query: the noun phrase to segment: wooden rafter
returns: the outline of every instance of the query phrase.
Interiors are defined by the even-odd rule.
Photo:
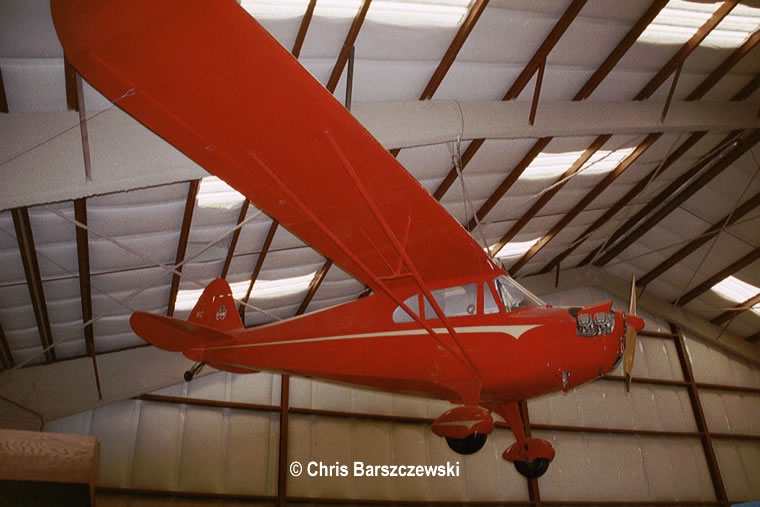
[[[715,285],[729,276],[733,275],[750,264],[760,259],[760,248],[758,248],[734,262],[689,291],[679,298],[674,304],[680,306],[685,305],[700,295],[709,290]]]
[[[245,304],[247,304],[250,298],[253,287],[258,277],[275,235],[279,225],[277,221],[273,221],[268,232],[261,250],[258,257],[251,276],[248,288],[238,309],[242,321],[245,322]]]
[[[64,71],[66,95],[67,109],[71,111],[79,111],[80,96],[79,95],[79,88],[77,85],[77,72],[64,56]]]
[[[644,87],[634,98],[634,100],[645,100],[651,96],[662,84],[668,77],[680,67],[688,56],[731,11],[737,4],[739,0],[726,0],[721,5],[713,14],[676,53]]]
[[[760,303],[760,293],[754,296],[726,311],[713,318],[710,322],[714,324],[719,325],[731,320],[740,314],[750,309]]]
[[[310,284],[307,294],[299,307],[295,315],[301,315],[305,312],[314,296],[324,280],[327,273],[333,264],[332,260],[327,260],[315,274]]]
[[[100,383],[99,372],[97,364],[92,321],[92,306],[88,233],[87,228],[76,226],[76,235],[80,293],[84,335],[87,353],[92,359],[93,367],[99,400],[102,400],[102,388]],[[81,198],[74,201],[75,217],[77,222],[87,225],[87,219],[86,198]]]
[[[506,101],[514,99],[521,93],[552,50],[585,4],[585,0],[575,0],[567,9],[520,74],[506,93],[502,100]],[[439,201],[458,177],[457,168],[453,166],[447,175],[433,194]],[[480,138],[471,142],[462,157],[461,169],[464,170],[467,164],[473,157],[485,140]],[[531,151],[535,151],[536,145]]]
[[[297,59],[300,57],[300,53],[311,21],[316,4],[316,0],[310,0],[301,23],[292,52],[293,56]]]
[[[8,113],[9,111],[6,92],[5,90],[3,77],[2,75],[2,71],[0,68],[0,113]]]
[[[175,271],[172,275],[170,294],[168,305],[167,316],[172,317],[174,313],[177,295],[179,290],[180,276],[182,269],[181,265],[184,260],[189,239],[189,235],[195,203],[200,183],[200,179],[190,182],[178,245],[175,263]]]
[[[710,240],[715,237],[723,230],[737,221],[751,211],[760,206],[760,193],[759,192],[739,206],[731,213],[724,217],[697,238],[691,241],[647,273],[637,281],[637,287],[642,288],[662,274],[677,264]]]
[[[430,80],[418,100],[427,100],[431,99],[437,90],[455,59],[487,5],[489,0],[476,0],[461,25],[451,44],[444,55]]]
[[[676,196],[670,199],[643,222],[613,245],[610,241],[610,247],[594,264],[602,267],[641,237],[664,218],[723,171],[729,167],[760,140],[760,128],[753,131],[739,142],[733,149],[718,158],[711,167],[705,169],[714,159],[708,156],[693,167],[699,168],[697,172],[701,174],[685,188],[680,191]]]
[[[4,369],[10,369],[14,367],[14,362],[12,354],[10,348],[3,330],[0,324],[0,360],[2,363]]]
[[[243,202],[236,225],[237,229],[234,231],[221,273],[219,278],[226,279],[230,266],[242,229],[240,226],[245,218],[250,204],[248,200]]]
[[[53,363],[56,359],[55,351],[52,347],[53,341],[41,276],[38,263],[31,225],[27,207],[11,209],[19,250],[23,264],[27,283],[42,347],[45,351],[46,363]]]
[[[613,171],[609,173],[577,204],[546,234],[539,239],[510,269],[510,273],[514,274],[528,262],[563,229],[626,170],[647,150],[657,141],[661,135],[660,133],[649,134],[623,161],[622,160]]]
[[[338,57],[326,87],[333,94],[341,76],[349,57],[351,49],[354,45],[369,8],[372,0],[364,0],[356,16],[353,21]]]

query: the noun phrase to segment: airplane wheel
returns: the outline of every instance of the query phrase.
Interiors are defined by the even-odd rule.
[[[548,469],[551,460],[544,458],[537,458],[529,461],[514,461],[514,464],[518,472],[522,475],[528,478],[537,478],[543,475]]]
[[[184,373],[184,380],[188,382],[192,381],[194,377],[194,375],[192,371],[188,370]]]
[[[464,455],[470,455],[480,450],[485,444],[488,435],[483,433],[474,433],[464,438],[460,439],[446,437],[447,444],[456,453]]]

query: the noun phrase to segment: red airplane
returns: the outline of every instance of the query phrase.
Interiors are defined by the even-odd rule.
[[[142,312],[133,313],[129,323],[139,336],[161,348],[180,352],[198,364],[185,374],[188,381],[204,363],[221,370],[243,373],[265,370],[450,401],[456,406],[436,419],[431,428],[457,453],[468,454],[480,450],[494,426],[493,412],[505,419],[517,440],[502,455],[527,477],[538,477],[546,471],[555,451],[548,441],[526,438],[518,403],[527,398],[576,386],[610,372],[625,355],[624,371],[630,383],[636,335],[645,324],[635,313],[635,291],[628,314],[612,310],[610,301],[583,308],[550,307],[515,282],[444,208],[274,39],[234,1],[190,2],[183,0],[51,0],[53,19],[68,61],[103,95],[213,174],[221,177],[259,208],[370,288],[374,294],[350,303],[246,330],[240,319],[228,283],[216,279],[208,285],[186,321]]]

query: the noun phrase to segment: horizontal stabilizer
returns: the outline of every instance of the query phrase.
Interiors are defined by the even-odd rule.
[[[130,319],[130,325],[135,333],[146,341],[163,349],[171,351],[185,351],[189,349],[201,348],[212,343],[217,344],[223,341],[227,341],[233,339],[229,334],[197,323],[145,312],[134,312]]]

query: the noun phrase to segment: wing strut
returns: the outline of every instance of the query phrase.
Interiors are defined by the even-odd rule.
[[[444,343],[428,325],[401,302],[402,308],[443,346],[462,361],[469,369],[481,377],[479,372],[470,358],[460,344],[455,330],[435,299],[398,238],[382,215],[340,147],[328,130],[324,134],[340,159],[342,164],[362,197],[409,271],[416,284],[432,306],[436,314],[446,328],[453,341],[453,346]],[[399,269],[398,276],[403,276]],[[377,282],[382,283],[378,278]]]

